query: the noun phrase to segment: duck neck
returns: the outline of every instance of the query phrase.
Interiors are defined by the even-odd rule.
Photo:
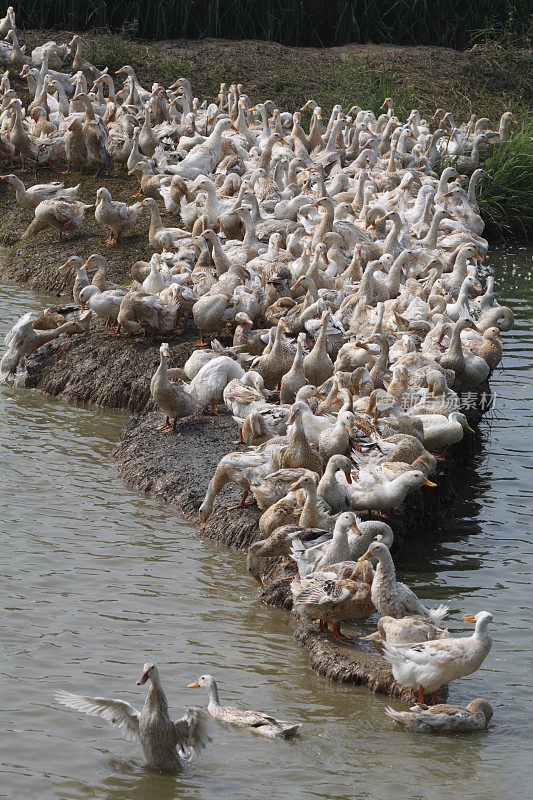
[[[420,241],[420,245],[426,248],[435,249],[437,242],[437,235],[440,223],[447,216],[445,211],[440,210],[435,213],[428,233],[425,238]]]
[[[395,571],[394,563],[390,554],[391,553],[382,553],[378,559],[378,563],[376,569],[376,577],[385,577],[394,580],[396,576]]]
[[[149,206],[150,218],[150,235],[153,235],[159,231],[163,228],[162,222],[158,208],[155,202]]]
[[[168,715],[168,705],[166,697],[161,685],[159,678],[151,678],[151,683],[146,698],[143,709],[143,712],[155,712],[166,714]]]
[[[477,200],[476,193],[477,185],[483,174],[482,170],[475,170],[470,179],[468,190],[468,200],[470,204],[474,211],[479,212],[479,206]]]
[[[313,486],[308,489],[303,507],[300,516],[299,523],[301,527],[317,527],[317,486]]]
[[[208,688],[208,697],[209,695],[208,707],[219,707],[220,705],[219,697],[218,693],[218,689],[215,681],[214,680],[209,683]]]

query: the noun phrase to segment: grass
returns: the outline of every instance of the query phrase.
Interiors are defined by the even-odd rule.
[[[481,182],[478,197],[481,214],[486,223],[486,234],[490,239],[516,238],[533,240],[533,115],[523,116],[520,129],[508,142],[496,149],[493,155],[483,166],[493,179]]]
[[[441,0],[437,3],[426,0],[286,0],[262,0],[259,8],[256,0],[135,0],[107,2],[103,0],[32,0],[13,0],[19,24],[35,28],[70,28],[84,30],[97,27],[123,32],[127,29],[136,36],[152,39],[215,37],[233,39],[260,39],[298,46],[325,46],[342,45],[352,41],[417,45],[426,44],[464,49],[482,36],[481,32],[496,30],[523,37],[530,33],[532,14],[529,0],[470,0],[466,3],[455,0]]]
[[[383,52],[381,66],[377,70],[357,54],[350,55],[347,60],[348,69],[353,69],[355,81],[354,87],[358,105],[365,109],[372,110],[376,117],[380,116],[382,106],[385,99],[390,97],[394,99],[395,105],[395,114],[404,121],[414,106],[414,89],[405,87],[399,84],[397,76],[395,55],[388,64]]]

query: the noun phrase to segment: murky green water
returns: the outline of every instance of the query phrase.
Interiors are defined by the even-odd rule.
[[[388,701],[361,688],[333,684],[310,671],[305,653],[291,640],[286,613],[262,606],[243,567],[243,555],[224,551],[195,537],[193,526],[179,521],[166,507],[128,491],[117,478],[108,454],[126,418],[61,405],[25,388],[0,386],[2,602],[1,635],[3,650],[0,707],[3,711],[0,796],[28,800],[173,800],[341,798],[452,800],[513,798],[528,791],[532,775],[526,740],[531,741],[531,539],[531,440],[527,440],[532,414],[531,249],[491,255],[488,267],[496,273],[500,299],[516,309],[517,327],[507,335],[503,368],[492,382],[498,396],[492,420],[484,422],[473,467],[457,477],[458,515],[454,521],[439,525],[399,563],[403,575],[423,598],[446,598],[454,610],[449,627],[462,632],[461,614],[487,608],[495,614],[493,649],[480,672],[451,684],[450,698],[461,703],[485,695],[496,708],[491,730],[471,736],[430,738],[396,730],[382,712]],[[184,704],[197,704],[205,698],[184,686],[205,671],[218,677],[222,698],[303,722],[302,736],[291,743],[264,741],[243,732],[219,728],[214,747],[177,777],[153,774],[143,766],[141,750],[104,724],[58,707],[51,697],[57,687],[85,694],[120,696],[141,708],[146,690],[134,684],[146,659],[158,662],[171,707],[179,716]],[[24,311],[43,305],[34,293],[6,285],[0,287],[1,333]]]

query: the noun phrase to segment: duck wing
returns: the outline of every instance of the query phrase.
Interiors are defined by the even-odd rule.
[[[101,697],[82,696],[60,690],[55,693],[55,699],[61,704],[90,716],[98,717],[115,726],[121,728],[124,737],[132,741],[138,740],[139,734],[139,722],[140,712],[127,702],[119,699],[112,699]]]
[[[213,740],[214,736],[213,727],[210,717],[202,710],[196,707],[190,707],[186,709],[184,716],[173,722],[176,736],[176,743],[178,748],[187,756],[192,757],[193,754],[203,751]]]

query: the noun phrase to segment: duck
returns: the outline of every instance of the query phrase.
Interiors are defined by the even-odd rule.
[[[314,346],[310,353],[304,358],[303,365],[304,374],[309,383],[319,386],[332,376],[335,368],[327,351],[327,330],[331,315],[328,310],[322,314],[319,333]]]
[[[84,264],[85,268],[94,267],[98,268],[93,276],[91,283],[102,291],[107,291],[122,288],[113,282],[109,280],[107,276],[108,272],[108,266],[106,258],[100,254],[96,253],[92,253]]]
[[[217,683],[212,675],[207,674],[201,676],[193,682],[188,684],[188,688],[206,687],[209,697],[207,709],[209,714],[218,721],[248,730],[253,733],[272,739],[278,738],[287,739],[294,737],[302,725],[289,723],[262,712],[247,710],[242,710],[232,706],[221,706],[219,698]]]
[[[81,184],[69,188],[65,188],[64,184],[55,182],[47,184],[39,184],[26,188],[22,180],[12,174],[0,176],[0,178],[15,188],[15,195],[17,203],[25,208],[34,209],[42,202],[59,196],[72,198],[76,196],[79,190]]]
[[[161,334],[170,332],[175,326],[180,301],[171,297],[167,303],[157,295],[150,295],[145,292],[134,282],[123,298],[117,320],[118,324],[114,335],[120,336],[123,327],[130,336],[144,331],[146,337],[149,332],[153,337],[156,333]]]
[[[464,430],[471,434],[475,434],[463,413],[455,411],[446,416],[439,414],[422,414],[418,417],[422,422],[424,434],[424,447],[430,451],[442,446],[450,445],[458,442],[462,440]]]
[[[303,582],[298,579],[294,579],[291,584],[294,608],[299,615],[311,620],[319,619],[321,631],[328,632],[328,623],[332,623],[332,634],[333,638],[343,643],[352,643],[351,639],[342,634],[341,623],[346,620],[364,619],[376,612],[371,597],[372,569],[369,564],[369,568],[362,571],[354,569],[347,579],[334,579],[330,575],[326,579],[320,578]]]
[[[120,728],[125,738],[140,742],[148,766],[154,769],[163,770],[181,771],[194,755],[203,751],[213,740],[211,728],[205,714],[197,708],[188,708],[184,716],[174,722],[169,716],[166,696],[162,687],[158,668],[152,663],[145,663],[137,685],[143,685],[150,680],[150,685],[143,708],[140,712],[129,703],[123,700],[98,697],[83,696],[60,690],[55,693],[55,698],[58,703],[81,713],[102,719],[114,726]]]
[[[85,217],[86,211],[94,207],[92,205],[81,202],[72,198],[54,197],[39,203],[34,210],[34,219],[23,233],[21,238],[26,238],[32,236],[49,227],[55,228],[59,233],[59,239],[61,240],[64,232],[78,230],[82,227]]]
[[[206,347],[208,343],[204,341],[204,334],[208,332],[219,332],[225,327],[226,323],[234,317],[236,301],[230,292],[220,292],[215,294],[205,295],[197,300],[192,307],[192,314],[196,326],[200,331],[200,340],[196,342],[196,346]],[[254,369],[259,372],[255,366]]]
[[[265,400],[264,390],[264,383],[261,375],[253,370],[249,370],[244,374],[242,378],[236,378],[230,381],[224,389],[223,394],[224,403],[230,412],[234,415],[243,418],[257,405],[264,404]]]
[[[377,652],[383,653],[384,642],[388,642],[390,645],[413,643],[449,637],[449,633],[446,629],[440,628],[427,618],[419,616],[407,616],[399,619],[385,615],[378,620],[376,632],[364,637],[365,640],[369,641]]]
[[[26,171],[26,161],[30,159],[34,160],[38,166],[39,156],[39,152],[36,140],[26,130],[23,124],[22,117],[22,102],[17,98],[13,98],[7,107],[12,110],[14,118],[9,137],[11,143],[21,155],[22,163],[22,172]]]
[[[251,487],[251,491],[259,508],[263,510],[268,508],[286,495],[293,485],[303,477],[308,478],[312,481],[316,489],[315,474],[304,468],[281,468],[268,474],[254,477]]]
[[[168,373],[169,343],[162,343],[159,349],[160,353],[160,363],[150,382],[150,392],[154,401],[166,416],[165,421],[157,430],[172,433],[176,433],[177,420],[193,415],[197,409],[197,404],[191,395],[181,386],[170,381]],[[170,418],[174,419],[171,426]]]
[[[125,203],[117,201],[113,201],[109,189],[102,187],[97,190],[96,197],[95,218],[98,223],[103,225],[111,230],[107,243],[116,244],[121,236],[132,229],[135,225],[140,216],[143,207],[142,201],[129,206]]]
[[[487,728],[493,716],[494,712],[492,705],[486,700],[482,698],[477,698],[465,706],[454,704],[441,703],[431,706],[423,704],[416,704],[408,711],[398,711],[389,706],[385,708],[385,712],[392,720],[405,729],[420,733],[468,733],[480,731]]]
[[[96,286],[92,285],[88,285],[81,289],[79,296],[82,313],[87,306],[99,317],[105,321],[105,328],[109,327],[111,323],[116,321],[120,310],[121,303],[126,293],[126,289],[118,289],[102,291]]]
[[[198,407],[211,414],[218,414],[216,403],[222,399],[224,389],[230,381],[243,378],[245,371],[238,362],[226,355],[221,355],[211,360],[205,364],[191,381],[187,388],[188,393]]]
[[[381,615],[394,617],[395,619],[415,615],[419,615],[436,623],[445,617],[449,610],[447,606],[442,604],[432,609],[427,609],[409,587],[397,581],[393,559],[387,546],[381,542],[372,542],[365,553],[358,560],[364,561],[370,558],[376,558],[378,562],[372,585],[372,597],[374,604]]]
[[[294,353],[291,346],[290,350],[283,340],[283,334],[285,330],[285,323],[281,318],[276,327],[274,340],[271,348],[269,352],[264,352],[256,361],[252,362],[253,369],[261,374],[263,378],[265,387],[270,390],[279,391],[282,378],[289,370],[292,364]]]
[[[92,310],[81,314],[77,320],[68,321],[52,329],[42,330],[34,328],[33,314],[29,312],[21,317],[10,330],[4,339],[7,349],[0,362],[0,376],[7,377],[16,374],[19,365],[25,365],[28,357],[40,347],[63,334],[85,333],[89,327]]]
[[[474,633],[471,637],[437,639],[412,645],[391,645],[384,643],[383,657],[391,663],[394,679],[402,685],[419,691],[418,702],[424,704],[424,693],[432,693],[432,705],[438,705],[437,692],[442,685],[451,681],[471,674],[479,669],[490,651],[492,644],[492,637],[488,626],[494,617],[489,611],[482,611],[474,615],[467,614],[462,617],[464,622],[475,623]]]
[[[302,578],[314,573],[326,570],[332,565],[351,560],[351,552],[348,537],[348,531],[351,530],[358,533],[356,516],[351,512],[343,512],[336,518],[332,538],[324,543],[305,548],[299,539],[295,537],[291,550],[291,557],[297,564],[299,574]]]
[[[387,482],[379,484],[374,480],[370,486],[363,486],[353,483],[348,489],[351,507],[355,511],[373,510],[387,512],[401,505],[408,493],[418,488],[423,484],[434,486],[436,485],[428,480],[420,470],[410,470]]]
[[[302,419],[302,407],[295,403],[292,407],[287,423],[287,427],[291,426],[286,447],[284,449],[281,462],[282,468],[304,468],[313,472],[319,476],[322,475],[324,464],[323,459],[310,444],[306,435]]]
[[[350,441],[355,437],[354,422],[355,418],[353,413],[349,411],[339,411],[335,424],[321,433],[319,437],[318,448],[319,454],[325,465],[334,455],[347,455],[350,450]]]
[[[260,559],[269,558],[280,556],[289,556],[292,542],[296,538],[310,546],[325,541],[329,538],[329,533],[319,528],[303,528],[294,522],[276,527],[268,537],[258,542],[253,543],[248,549],[246,563],[248,572],[263,588],[263,582],[260,572]]]
[[[347,456],[340,454],[334,454],[327,460],[325,469],[317,488],[317,495],[331,510],[332,514],[348,511],[350,510],[350,498],[345,484],[339,482],[336,477],[338,472],[342,472],[348,484],[352,481],[351,474],[352,464],[350,460]]]
[[[87,266],[80,257],[74,255],[74,256],[69,257],[65,263],[59,267],[60,270],[72,268],[76,270],[76,275],[73,286],[72,293],[74,303],[79,304],[80,302],[80,293],[83,288],[90,285],[86,270]]]

